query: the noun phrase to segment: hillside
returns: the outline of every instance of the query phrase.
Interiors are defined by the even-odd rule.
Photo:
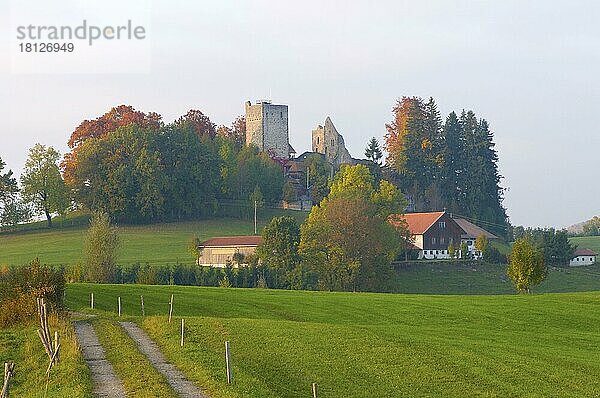
[[[120,264],[125,265],[134,263],[165,264],[180,262],[189,263],[193,262],[187,248],[190,239],[196,234],[201,240],[216,236],[243,235],[252,235],[254,231],[253,220],[244,220],[229,218],[222,218],[197,221],[143,225],[127,225],[119,226],[121,245],[118,260]],[[51,265],[72,265],[81,261],[86,224],[63,228],[27,230],[19,232],[0,234],[0,265],[22,265],[37,257],[44,263]],[[297,218],[300,224],[308,214],[304,212],[267,209],[258,212],[258,224],[259,230],[270,221],[273,216],[288,215]]]
[[[600,236],[586,236],[582,237],[576,237],[570,238],[571,243],[576,245],[581,248],[587,248],[591,249],[600,254]]]
[[[66,298],[69,309],[87,312],[90,291],[95,293],[97,314],[114,318],[118,295],[123,300],[123,319],[131,319],[141,324],[162,349],[165,354],[189,379],[206,388],[214,398],[239,397],[289,397],[308,396],[311,383],[318,383],[321,397],[460,397],[555,396],[588,397],[600,394],[600,382],[596,376],[600,370],[596,349],[600,344],[597,328],[600,317],[598,307],[599,293],[490,296],[425,296],[285,291],[156,286],[130,286],[77,284],[69,286]],[[226,385],[223,358],[223,342],[231,341],[234,384]],[[182,349],[179,345],[179,320],[185,316],[187,343]],[[174,294],[174,323],[168,324],[166,318],[170,294]],[[139,318],[139,295],[144,295],[147,318]]]

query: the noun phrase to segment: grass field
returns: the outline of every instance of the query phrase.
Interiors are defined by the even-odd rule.
[[[587,248],[591,249],[600,254],[600,236],[588,236],[584,237],[575,237],[570,239],[571,243],[572,243],[581,248]]]
[[[49,361],[48,357],[36,332],[36,326],[31,326],[23,326],[6,329],[0,329],[0,364],[10,361],[15,363],[15,370],[14,379],[11,378],[10,397],[44,397],[46,382],[46,371]],[[92,398],[92,386],[89,371],[82,357],[77,345],[72,326],[66,323],[57,324],[50,316],[50,331],[58,330],[61,337],[60,362],[52,369],[46,397],[64,398],[62,397],[83,398]]]
[[[184,371],[189,378],[208,388],[214,397],[288,397],[309,396],[310,383],[318,382],[321,397],[469,397],[554,396],[591,397],[600,394],[599,364],[600,337],[596,330],[600,319],[600,293],[482,296],[440,296],[310,292],[184,287],[73,284],[68,286],[67,303],[73,309],[85,311],[93,290],[99,314],[115,314],[118,295],[122,297],[124,317],[140,316],[139,297],[144,296],[146,319],[136,318],[162,348],[168,358]],[[234,383],[229,387],[225,381],[223,346],[225,340],[231,341]],[[179,320],[186,317],[187,342],[184,348],[179,347]],[[166,323],[170,293],[174,294],[174,323]]]
[[[168,223],[139,226],[120,226],[120,234],[122,243],[118,258],[119,263],[125,265],[137,262],[155,264],[193,263],[193,261],[186,247],[192,237],[197,235],[201,240],[216,236],[241,235],[252,235],[254,231],[253,220],[227,219],[216,219],[193,222]],[[42,263],[52,265],[71,265],[81,261],[86,226],[71,227],[0,234],[0,265],[21,265],[29,262],[37,256]],[[263,227],[275,215],[290,215],[302,222],[306,216],[305,212],[265,209],[259,211],[259,228]]]

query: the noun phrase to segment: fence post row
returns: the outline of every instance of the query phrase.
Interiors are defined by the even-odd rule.
[[[311,386],[313,398],[318,398],[318,388],[317,383],[312,383],[312,386]]]
[[[171,295],[170,304],[169,315],[168,322],[171,323],[172,314],[173,306],[173,294]]]
[[[141,309],[142,315],[144,318],[145,314],[144,305],[143,295],[139,296],[141,297]]]
[[[119,295],[118,300],[118,315],[120,318],[121,314],[121,298]]]
[[[94,294],[92,291],[91,296],[91,309],[94,309]]]
[[[184,320],[182,317],[181,322],[181,347],[185,346],[184,345]]]
[[[8,362],[4,364],[4,383],[2,389],[1,391],[0,389],[0,398],[8,398],[9,394],[9,388],[10,378],[13,376],[15,364],[10,362]]]

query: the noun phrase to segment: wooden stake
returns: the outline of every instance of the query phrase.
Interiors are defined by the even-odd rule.
[[[226,365],[227,379],[227,383],[230,384],[232,383],[232,375],[231,362],[230,349],[230,345],[229,341],[225,341],[225,349]]]
[[[171,296],[170,302],[169,317],[168,322],[171,323],[172,316],[173,304],[173,293]]]
[[[15,367],[14,363],[5,363],[4,366],[4,382],[2,390],[0,390],[0,398],[8,398],[9,394],[9,387],[10,379],[12,376],[14,372],[14,367]]]
[[[184,345],[184,320],[182,317],[181,322],[181,347],[185,346]]]
[[[94,309],[94,293],[91,293],[91,309]]]
[[[317,383],[312,383],[312,392],[313,398],[318,398],[318,390]]]
[[[118,315],[120,318],[121,314],[121,298],[119,295],[118,300]]]
[[[58,355],[60,345],[59,340],[59,336],[57,331],[55,331],[54,334],[55,338],[54,339],[54,350],[56,357],[56,363],[60,362],[59,361],[59,353]]]
[[[141,297],[141,309],[142,315],[144,318],[145,314],[144,305],[143,295],[139,296]]]

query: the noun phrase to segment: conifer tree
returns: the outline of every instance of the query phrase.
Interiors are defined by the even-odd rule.
[[[365,151],[365,155],[367,159],[371,160],[374,163],[380,165],[380,161],[383,155],[378,141],[375,137],[372,137],[369,142],[367,147]]]

